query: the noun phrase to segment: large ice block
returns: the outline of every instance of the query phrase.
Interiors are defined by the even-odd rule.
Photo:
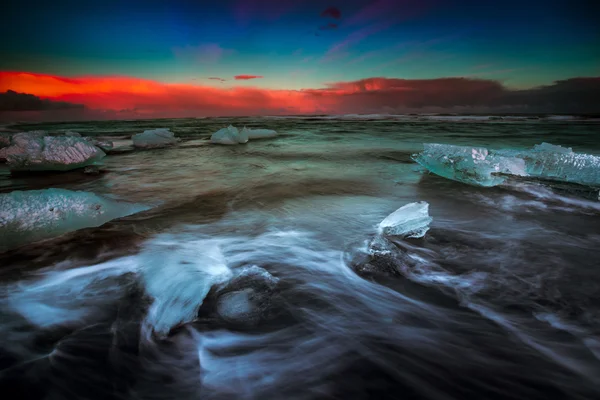
[[[591,186],[600,186],[600,157],[582,153],[575,153],[571,148],[567,148],[546,143],[540,145],[536,145],[532,150],[500,150],[496,151],[497,154],[521,158],[524,160],[527,175],[534,177]]]
[[[432,219],[429,215],[429,204],[424,201],[408,204],[398,209],[383,220],[379,225],[380,232],[386,236],[399,236],[407,238],[418,238],[423,237],[428,230]]]
[[[453,180],[479,186],[494,186],[504,182],[505,177],[496,174],[526,175],[524,160],[508,155],[497,155],[485,148],[439,144],[425,144],[423,152],[413,156],[414,160],[434,174]]]
[[[159,128],[161,129],[147,130],[142,133],[133,135],[132,138],[134,146],[140,148],[157,148],[169,146],[176,144],[178,140],[170,130],[165,128]]]
[[[43,190],[16,191],[0,195],[0,252],[25,244],[61,235],[65,233],[88,227],[96,227],[114,219],[129,215],[148,209],[148,206],[117,201],[88,192],[52,188]]]
[[[5,158],[11,171],[64,171],[83,167],[97,163],[105,156],[104,152],[82,138],[76,137],[60,137],[46,136],[39,132],[25,132],[13,135],[11,139],[11,145],[0,150],[0,158]]]
[[[247,143],[249,139],[247,129],[239,130],[235,127],[230,124],[227,128],[223,128],[214,133],[211,137],[211,142],[217,144],[229,145],[242,144]]]

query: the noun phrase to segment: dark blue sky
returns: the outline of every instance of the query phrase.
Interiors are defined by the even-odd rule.
[[[252,84],[272,88],[318,87],[326,82],[381,76],[412,79],[454,76],[475,76],[501,80],[512,87],[529,87],[575,76],[592,76],[600,73],[600,47],[599,8],[594,1],[515,1],[431,0],[413,1],[391,0],[300,1],[290,2],[265,0],[179,1],[58,1],[10,1],[3,8],[0,70],[39,72],[64,76],[93,75],[127,75],[169,82],[187,82],[212,76],[225,77],[242,74],[262,75],[263,79]],[[336,7],[341,14],[340,18],[319,16],[327,7]]]

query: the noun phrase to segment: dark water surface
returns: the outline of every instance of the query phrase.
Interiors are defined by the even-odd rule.
[[[593,189],[519,181],[492,188],[473,187],[428,174],[409,157],[427,142],[519,149],[546,142],[600,155],[600,124],[553,121],[476,122],[244,118],[228,119],[97,122],[23,127],[53,131],[75,130],[85,135],[110,137],[123,146],[130,135],[150,128],[169,127],[184,140],[175,148],[144,151],[127,151],[105,157],[103,174],[90,177],[78,172],[38,176],[14,176],[0,168],[0,192],[53,187],[88,191],[153,206],[152,210],[0,254],[0,385],[9,398],[55,399],[600,399],[600,202],[581,196]],[[396,209],[413,201],[428,201],[433,222],[424,239],[396,240],[390,254],[375,260],[366,250],[379,222]],[[281,137],[232,147],[210,145],[203,139],[227,124],[277,129]]]

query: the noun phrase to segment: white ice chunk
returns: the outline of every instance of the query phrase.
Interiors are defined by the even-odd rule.
[[[244,128],[241,132],[235,127],[230,124],[227,128],[223,128],[214,133],[211,137],[211,142],[216,144],[231,145],[247,143],[249,139],[248,134],[248,130]]]
[[[133,135],[132,138],[134,146],[140,148],[157,148],[169,146],[176,144],[178,140],[170,130],[165,128],[159,128],[161,129],[147,130],[142,133]]]
[[[427,202],[422,201],[408,204],[398,209],[383,220],[379,225],[380,232],[386,236],[399,236],[409,238],[419,238],[424,236],[429,229],[429,226],[433,219],[428,214],[429,206]]]
[[[249,129],[245,127],[244,127],[242,131],[243,132],[245,131],[248,138],[250,140],[262,139],[269,138],[277,137],[278,133],[274,130],[268,129]]]
[[[150,208],[144,205],[121,202],[102,197],[93,193],[52,188],[43,190],[17,191],[0,195],[0,252],[25,244],[57,236],[69,232],[88,227],[97,227],[111,220],[139,212]]]
[[[11,139],[11,145],[0,150],[0,158],[5,158],[11,171],[49,171],[53,170],[64,171],[83,167],[94,164],[104,157],[105,153],[82,138],[74,137],[59,137],[45,136],[39,132],[16,133]]]
[[[67,131],[66,133],[65,131],[65,136],[70,137],[81,137],[81,134],[77,132],[71,131]]]
[[[195,319],[199,309],[208,293],[213,285],[224,282],[231,277],[231,270],[227,267],[225,258],[216,242],[205,240],[183,241],[179,238],[166,236],[162,236],[147,243],[144,250],[140,255],[141,261],[141,267],[140,272],[146,293],[153,298],[153,302],[148,312],[145,322],[146,334],[154,332],[160,337],[166,336],[173,327]]]

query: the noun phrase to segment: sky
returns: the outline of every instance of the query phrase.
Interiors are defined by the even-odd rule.
[[[52,1],[9,0],[2,7],[0,54],[0,114],[12,119],[76,118],[80,119],[115,118],[185,117],[236,115],[438,112],[600,112],[600,5],[594,0],[499,1],[473,0],[242,0],[196,1],[158,0]]]

